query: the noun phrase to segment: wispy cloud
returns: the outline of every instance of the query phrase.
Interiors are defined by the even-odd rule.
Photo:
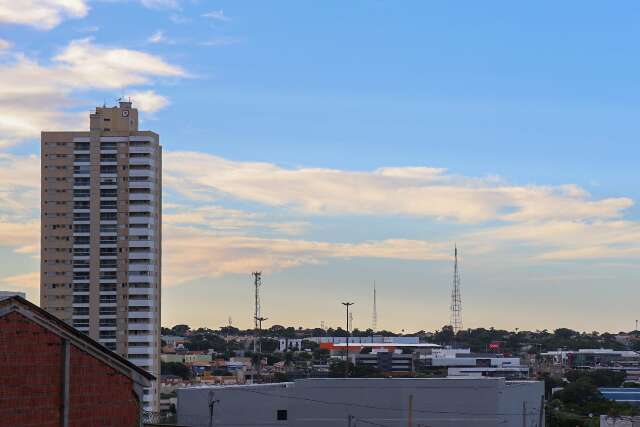
[[[8,49],[11,47],[11,43],[7,40],[0,38],[0,50],[3,50]]]
[[[237,44],[241,43],[241,39],[236,37],[220,36],[221,37],[216,37],[200,42],[200,45],[205,46],[215,47],[224,46],[228,46]]]
[[[180,8],[180,0],[140,0],[140,2],[143,6],[151,9],[166,10],[172,10]]]
[[[57,26],[63,20],[67,18],[81,18],[87,15],[89,9],[86,1],[82,0],[0,0],[0,23],[27,25],[43,30],[49,30]]]
[[[40,281],[40,272],[29,272],[5,277],[0,279],[0,283],[5,286],[22,290],[29,289],[38,289]]]
[[[219,21],[223,21],[226,22],[231,20],[230,18],[225,15],[223,10],[221,9],[219,10],[214,10],[203,14],[202,17],[203,17]]]
[[[168,38],[162,30],[158,30],[150,36],[147,40],[149,43],[156,44],[162,44],[160,43],[169,44],[175,44],[175,40]]]

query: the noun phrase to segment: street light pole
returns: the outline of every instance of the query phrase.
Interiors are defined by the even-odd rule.
[[[346,308],[346,349],[345,372],[345,377],[346,379],[349,375],[349,307],[355,303],[349,302],[342,302],[342,303]]]

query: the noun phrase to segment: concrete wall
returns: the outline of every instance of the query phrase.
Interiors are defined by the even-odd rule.
[[[184,389],[178,391],[178,423],[199,427],[208,427],[208,403],[211,398],[219,400],[215,408],[215,425],[225,427],[235,425],[249,424],[266,426],[281,425],[300,427],[327,427],[348,425],[349,417],[363,426],[370,422],[390,427],[406,427],[411,415],[414,426],[427,425],[431,427],[476,426],[524,426],[538,426],[543,385],[538,382],[507,383],[500,378],[422,379],[305,379],[283,385],[264,385]],[[288,420],[277,421],[277,410],[286,410]],[[525,412],[523,416],[523,401]]]
[[[217,401],[214,405],[214,418],[216,427],[244,425],[269,426],[290,426],[289,421],[277,421],[277,410],[287,410],[290,402],[288,398],[293,383],[264,384],[263,385],[243,386],[199,387],[193,388],[177,389],[178,405],[177,404],[178,425],[187,425],[191,427],[209,427],[209,404],[212,400]]]

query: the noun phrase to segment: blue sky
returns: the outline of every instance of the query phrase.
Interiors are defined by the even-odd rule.
[[[529,5],[496,2],[441,4],[423,2],[199,1],[159,0],[46,2],[35,0],[26,8],[48,5],[32,18],[10,6],[0,18],[0,164],[6,172],[0,172],[0,287],[25,289],[37,301],[37,174],[39,128],[84,128],[89,108],[128,94],[144,110],[142,127],[158,131],[165,150],[165,264],[163,324],[222,325],[230,315],[240,327],[251,324],[250,270],[265,269],[264,312],[273,322],[311,326],[341,323],[341,299],[356,300],[354,326],[365,329],[371,322],[371,281],[379,283],[380,326],[395,329],[437,329],[448,321],[452,246],[456,240],[462,251],[463,320],[465,325],[539,329],[565,326],[583,330],[623,330],[634,326],[640,251],[640,219],[636,137],[640,130],[637,101],[640,97],[638,48],[640,8],[635,2],[540,2]],[[12,171],[28,171],[28,185],[13,179]],[[96,64],[110,73],[101,76],[92,70]]]

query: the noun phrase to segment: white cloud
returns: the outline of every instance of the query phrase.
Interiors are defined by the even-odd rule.
[[[148,42],[156,44],[165,42],[166,38],[163,31],[162,30],[158,30],[147,39]]]
[[[0,23],[25,25],[32,26],[39,29],[48,30],[58,25],[63,19],[70,18],[83,18],[88,12],[88,6],[86,1],[82,0],[0,0]]]
[[[442,169],[419,167],[397,168],[383,168],[366,172],[360,172],[315,168],[285,169],[273,164],[232,161],[208,154],[188,152],[170,152],[165,154],[165,180],[168,186],[186,196],[199,200],[212,200],[223,195],[276,207],[289,208],[311,215],[361,214],[366,215],[402,215],[450,220],[467,223],[497,221],[609,219],[622,217],[625,209],[633,205],[633,200],[626,198],[614,198],[595,200],[576,186],[508,186],[494,179],[468,178],[448,174]]]
[[[140,110],[147,113],[154,113],[164,108],[170,104],[169,100],[165,97],[156,93],[152,90],[148,90],[146,91],[141,91],[129,93],[125,98],[130,98],[136,107]]]
[[[221,9],[217,11],[211,11],[202,15],[203,17],[215,20],[222,21],[230,21],[230,18],[225,15],[223,10]]]
[[[5,50],[10,48],[11,47],[11,43],[7,40],[0,38],[0,50]]]
[[[205,46],[215,46],[213,47],[228,46],[238,44],[241,42],[241,39],[233,37],[217,37],[201,42],[200,41],[200,45]]]
[[[180,9],[180,2],[177,0],[140,0],[140,3],[145,7],[152,9],[158,9],[162,10],[171,9]]]
[[[53,57],[52,65],[45,66],[22,55],[16,55],[14,61],[0,65],[0,145],[8,145],[24,138],[39,136],[41,130],[52,130],[76,127],[87,122],[87,113],[72,113],[65,111],[74,106],[71,100],[71,95],[78,91],[93,89],[121,90],[127,86],[150,84],[153,79],[160,77],[181,77],[187,74],[179,67],[168,63],[159,57],[140,51],[94,45],[90,39],[74,40],[57,55]],[[156,108],[163,102],[158,95],[152,101],[156,102],[150,106]]]

